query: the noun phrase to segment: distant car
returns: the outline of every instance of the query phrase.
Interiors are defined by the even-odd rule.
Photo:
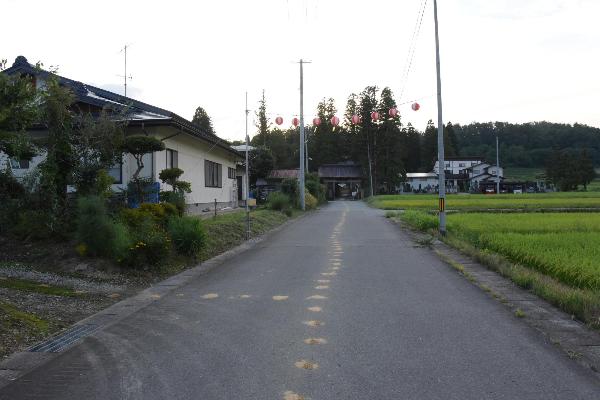
[[[522,194],[523,192],[523,190],[521,189],[514,189],[513,192],[513,194]]]
[[[486,188],[484,192],[486,194],[493,194],[495,193],[495,189],[493,188]]]
[[[528,188],[527,189],[527,193],[535,193],[535,191],[536,191],[534,187],[530,187]]]

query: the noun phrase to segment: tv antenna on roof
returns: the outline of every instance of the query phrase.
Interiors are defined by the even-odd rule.
[[[124,52],[124,75],[117,75],[120,77],[124,78],[124,96],[127,97],[127,79],[131,80],[133,79],[131,75],[127,76],[127,49],[129,45],[125,45],[123,49],[122,48],[120,52]]]

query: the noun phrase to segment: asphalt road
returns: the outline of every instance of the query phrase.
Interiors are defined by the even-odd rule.
[[[0,398],[5,399],[295,399],[600,399],[600,387],[594,377],[548,343],[496,301],[453,271],[428,249],[416,247],[398,227],[385,220],[381,213],[358,202],[336,202],[294,223],[272,239],[232,259],[206,275],[174,291],[123,321],[97,332],[49,363],[0,390]]]

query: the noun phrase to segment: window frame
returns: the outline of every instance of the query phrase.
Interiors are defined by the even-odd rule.
[[[236,179],[236,169],[231,167],[228,167],[228,178],[231,179]]]
[[[167,169],[174,168],[178,168],[178,151],[176,150],[167,148],[165,152],[165,164]]]
[[[30,169],[31,165],[31,160],[26,159],[22,159],[12,158],[10,160],[11,169],[16,170],[23,170]]]
[[[204,167],[205,167],[204,173],[205,177],[205,187],[218,188],[222,188],[222,164],[218,163],[205,159]]]
[[[123,162],[118,162],[113,166],[109,168],[107,172],[109,176],[110,176],[114,179],[116,178],[110,174],[110,170],[116,170],[118,167],[119,174],[119,178],[118,180],[114,180],[112,184],[122,184],[123,182]]]

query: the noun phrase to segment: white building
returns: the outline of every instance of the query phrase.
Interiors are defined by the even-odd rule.
[[[427,173],[406,173],[406,184],[409,188],[404,188],[414,192],[431,192],[429,193],[437,192],[438,180],[438,174],[434,172]]]
[[[496,166],[485,162],[483,157],[448,157],[445,161],[445,175],[446,189],[448,193],[478,191],[481,184],[484,183],[495,182],[499,174],[500,181],[504,180],[503,167],[496,168]],[[426,173],[407,173],[406,188],[412,191],[425,192],[437,192],[439,167],[439,161],[436,161],[432,172]]]
[[[128,122],[125,135],[143,134],[159,138],[165,145],[165,150],[144,155],[144,168],[139,176],[159,182],[158,175],[163,169],[177,167],[184,171],[181,180],[190,182],[192,191],[185,196],[189,211],[193,212],[208,207],[214,207],[215,198],[219,207],[229,206],[237,207],[240,201],[244,201],[244,170],[239,167],[244,158],[243,154],[230,147],[228,143],[215,135],[205,132],[189,121],[169,111],[70,79],[54,75],[60,84],[70,88],[76,97],[76,104],[74,108],[94,114],[106,109],[121,112],[126,109]],[[40,70],[28,63],[25,57],[19,56],[11,67],[2,72],[9,74],[29,75],[34,79],[37,87],[41,87],[51,74],[46,71]],[[108,172],[116,180],[113,189],[117,191],[126,187],[137,167],[135,160],[131,155],[126,155],[120,165],[116,165]],[[31,162],[21,161],[11,161],[14,176],[23,177],[30,172],[45,158],[41,155],[34,158]],[[30,130],[31,135],[40,136],[47,134],[43,128]],[[170,190],[169,186],[160,183],[161,189]]]

